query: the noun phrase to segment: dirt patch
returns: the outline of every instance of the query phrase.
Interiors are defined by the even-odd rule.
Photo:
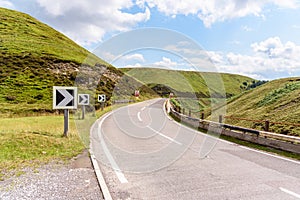
[[[86,168],[93,169],[92,163],[91,162],[89,153],[87,149],[86,148],[83,152],[71,160],[70,167],[73,169],[82,168]]]

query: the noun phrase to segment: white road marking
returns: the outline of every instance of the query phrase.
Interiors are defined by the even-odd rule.
[[[255,152],[262,154],[267,155],[271,157],[277,158],[283,160],[295,163],[295,164],[299,164],[300,166],[300,162],[295,160],[290,159],[283,157],[275,155],[265,152],[253,149],[243,146],[238,145],[240,146],[238,147],[245,149]]]
[[[142,122],[142,119],[140,115],[141,115],[141,112],[138,112],[137,115],[139,121]]]
[[[144,107],[140,110],[142,111],[146,109],[146,107]]]
[[[170,137],[167,136],[157,131],[149,126],[147,126],[148,128],[155,132],[159,135],[175,143],[179,145],[181,145],[183,144],[179,142]]]
[[[117,164],[106,145],[101,131],[101,127],[104,120],[113,113],[113,112],[109,114],[102,118],[100,122],[98,128],[99,126],[98,132],[100,139],[102,148],[103,148],[105,154],[109,161],[111,165],[114,170],[114,171],[118,178],[121,183],[128,183],[128,181]]]
[[[283,192],[284,192],[299,199],[300,199],[300,195],[294,192],[288,190],[284,188],[280,187],[279,189]]]
[[[101,190],[103,194],[105,200],[112,200],[112,198],[109,190],[107,185],[105,181],[102,173],[99,166],[95,156],[91,150],[90,151],[92,164],[93,164],[97,179],[99,184],[100,184]]]

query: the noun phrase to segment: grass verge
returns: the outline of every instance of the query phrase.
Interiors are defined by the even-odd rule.
[[[82,142],[78,136],[76,129],[72,120],[70,120],[69,137],[63,137],[63,116],[44,116],[40,117],[7,118],[0,119],[0,144],[1,148],[0,161],[0,179],[4,179],[8,174],[15,175],[20,174],[23,168],[30,167],[35,167],[54,160],[66,161],[82,152],[84,148]]]
[[[24,173],[22,169],[29,167],[35,168],[52,161],[59,161],[67,162],[72,158],[81,153],[85,148],[89,148],[90,134],[90,129],[93,123],[100,117],[106,113],[125,105],[124,104],[120,104],[113,106],[106,107],[102,110],[99,110],[94,113],[87,113],[84,120],[80,119],[81,113],[75,113],[74,115],[70,115],[68,137],[63,137],[64,120],[62,115],[22,117],[10,118],[4,118],[0,119],[0,144],[1,148],[0,161],[0,181],[13,175],[18,176]]]

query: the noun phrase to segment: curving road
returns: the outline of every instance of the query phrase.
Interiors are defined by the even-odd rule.
[[[277,200],[300,199],[300,162],[288,159],[254,150],[208,136],[181,125],[169,118],[163,109],[165,99],[156,99],[117,109],[99,119],[93,126],[91,130],[91,148],[94,153],[103,174],[109,190],[113,199],[223,199],[268,199]],[[201,156],[204,152],[210,152],[206,157]]]

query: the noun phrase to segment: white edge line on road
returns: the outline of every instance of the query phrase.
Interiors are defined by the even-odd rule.
[[[141,115],[140,117],[141,113],[142,112],[138,112],[137,115],[139,121],[142,122]]]
[[[210,137],[218,140],[224,143],[230,144],[232,145],[236,145],[238,144],[229,141],[214,137],[207,134],[205,134],[199,131],[193,129],[187,126],[185,126],[178,122],[174,120],[168,115],[164,108],[165,108],[165,106],[166,100],[165,102],[162,109],[164,110],[165,115],[175,123],[198,134],[208,137]],[[280,156],[279,156],[265,152],[258,150],[257,150],[247,147],[239,145],[238,146],[238,147],[252,151],[258,153],[270,156],[271,157],[272,157],[283,160],[288,161],[293,163],[298,164],[300,165],[300,161],[298,161],[291,159]]]
[[[280,187],[279,189],[283,192],[284,192],[297,198],[300,199],[300,195],[294,192],[288,190],[284,188]]]
[[[102,192],[103,196],[105,200],[112,200],[112,199],[111,195],[104,178],[102,173],[98,164],[95,156],[91,150],[90,151],[90,155],[91,161],[93,165],[96,176]]]
[[[183,144],[179,142],[170,137],[167,136],[157,131],[149,126],[147,126],[148,128],[155,132],[159,135],[171,141],[172,142],[173,142],[179,145],[181,145]]]
[[[102,118],[98,126],[99,127],[98,132],[100,138],[101,144],[102,147],[106,156],[111,164],[114,171],[118,178],[121,183],[128,183],[128,181],[120,169],[113,157],[109,151],[104,141],[104,139],[101,131],[101,127],[103,122],[106,118],[112,114],[111,112],[110,114],[109,114]]]
[[[291,162],[295,163],[296,164],[300,164],[300,162],[295,160],[290,159],[283,157],[275,155],[265,152],[257,150],[247,147],[239,145],[239,147],[245,149],[255,152],[266,155],[276,158]]]

